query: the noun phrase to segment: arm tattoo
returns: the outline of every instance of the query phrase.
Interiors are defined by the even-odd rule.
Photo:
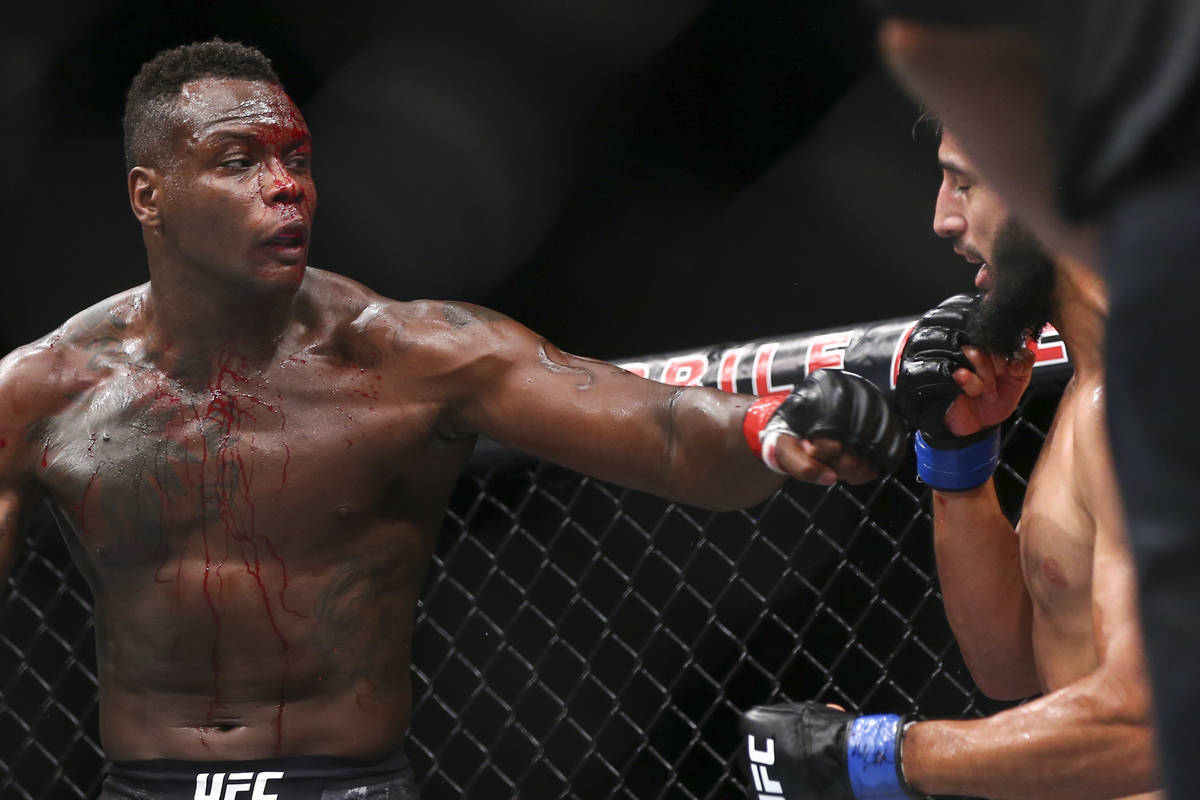
[[[685,387],[676,387],[671,393],[667,401],[666,426],[664,445],[664,454],[668,464],[672,461],[677,441],[677,433],[679,402],[685,392]]]
[[[585,367],[561,364],[551,359],[546,350],[546,340],[540,340],[538,347],[539,362],[550,372],[562,374],[574,373],[582,376],[583,380],[578,388],[584,389],[589,388],[595,380],[594,374]]]

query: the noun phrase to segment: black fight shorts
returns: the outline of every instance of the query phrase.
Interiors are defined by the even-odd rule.
[[[415,777],[407,756],[401,751],[376,763],[321,756],[218,762],[155,760],[112,763],[98,800],[350,800],[419,800]]]

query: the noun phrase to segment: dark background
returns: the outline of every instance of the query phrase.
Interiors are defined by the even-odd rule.
[[[425,2],[89,2],[24,3],[0,24],[0,141],[4,240],[2,351],[44,334],[77,310],[145,279],[144,251],[125,193],[119,128],[125,88],[140,64],[160,49],[217,34],[260,46],[271,58],[314,130],[319,201],[311,263],[347,274],[392,297],[468,299],[511,314],[574,353],[614,358],[913,314],[970,285],[971,272],[929,229],[938,176],[931,143],[914,141],[911,131],[918,112],[879,71],[869,23],[848,0],[429,0]]]
[[[5,6],[0,23],[0,214],[3,223],[0,353],[44,334],[75,312],[146,278],[144,250],[126,198],[120,132],[124,91],[140,64],[164,48],[217,34],[260,46],[271,58],[314,130],[320,201],[311,260],[395,298],[440,297],[481,302],[522,320],[569,351],[618,358],[913,315],[971,284],[972,270],[929,230],[938,177],[931,141],[913,141],[917,111],[878,70],[870,26],[851,0],[438,0],[392,3],[57,1]],[[416,650],[413,755],[427,798],[505,796],[518,784],[524,797],[603,796],[611,783],[638,797],[741,796],[729,764],[736,709],[781,693],[795,699],[824,696],[852,707],[949,715],[977,713],[977,699],[955,652],[934,587],[923,497],[896,478],[860,493],[799,487],[809,498],[780,494],[756,514],[709,515],[560,475],[552,467],[472,474],[459,484],[423,601]],[[87,591],[58,571],[67,559],[47,520],[40,528],[57,561],[32,552],[20,566],[2,630],[17,646],[0,649],[0,741],[20,739],[13,784],[33,797],[91,797],[99,780]],[[530,565],[554,564],[530,579]]]

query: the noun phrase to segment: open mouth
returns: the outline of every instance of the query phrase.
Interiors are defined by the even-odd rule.
[[[986,262],[983,262],[980,268],[977,272],[974,281],[974,285],[979,289],[983,290],[987,287],[985,286],[988,276],[988,266]]]
[[[289,249],[302,248],[307,244],[308,234],[307,230],[302,224],[290,224],[280,229],[264,242],[269,246],[282,249]]]

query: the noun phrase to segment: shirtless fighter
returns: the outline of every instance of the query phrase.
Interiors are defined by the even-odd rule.
[[[934,545],[947,616],[973,678],[983,693],[998,699],[1044,696],[983,720],[916,722],[893,715],[854,716],[816,703],[759,707],[744,716],[742,760],[756,783],[756,796],[834,800],[944,795],[996,798],[1115,798],[1151,791],[1157,784],[1148,687],[1136,609],[1136,586],[1105,429],[1105,402],[1101,347],[1107,307],[1106,289],[1092,270],[1072,261],[1049,258],[982,179],[951,132],[944,132],[938,152],[942,175],[933,225],[938,235],[953,239],[955,251],[980,268],[975,281],[983,297],[953,297],[921,318],[906,348],[896,395],[902,412],[919,432],[916,442],[918,474],[933,490]],[[1024,343],[1050,320],[1062,335],[1075,368],[1027,488],[1019,524],[1015,530],[1000,509],[991,477],[999,459],[999,424],[1012,414],[1031,377],[1033,356]]]
[[[403,745],[410,708],[410,651],[415,605],[449,495],[479,434],[604,479],[709,508],[738,508],[763,500],[785,480],[775,470],[820,483],[868,480],[903,456],[904,429],[875,388],[857,375],[817,372],[786,398],[763,399],[642,380],[614,366],[569,355],[504,316],[467,304],[391,301],[342,276],[305,267],[316,199],[308,127],[265,58],[254,49],[217,40],[165,51],[142,68],[128,94],[125,122],[129,198],[147,249],[150,282],[109,298],[0,361],[0,578],[10,572],[32,507],[47,499],[95,598],[102,741],[113,763],[103,798],[267,798],[416,797]]]

